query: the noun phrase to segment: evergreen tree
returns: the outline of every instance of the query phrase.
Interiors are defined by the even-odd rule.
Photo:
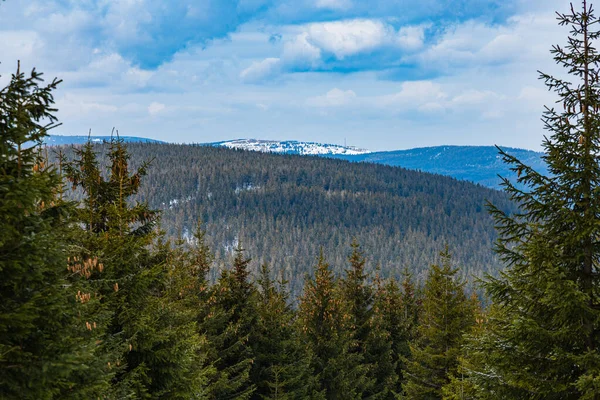
[[[161,274],[161,285],[149,299],[148,310],[152,312],[153,322],[158,328],[152,341],[152,361],[147,363],[151,380],[150,392],[153,398],[186,399],[208,399],[208,381],[212,374],[212,369],[207,363],[207,351],[204,345],[205,339],[199,334],[197,324],[198,295],[197,278],[197,266],[190,259],[190,252],[182,240],[177,241],[174,247],[169,243],[161,239],[157,245],[154,254],[154,263],[163,267]]]
[[[509,215],[491,207],[500,235],[497,251],[507,266],[499,278],[488,278],[485,287],[496,308],[489,318],[489,328],[471,345],[474,361],[483,361],[470,376],[485,398],[489,392],[501,398],[570,399],[595,399],[600,397],[600,355],[598,351],[600,340],[600,317],[598,259],[600,252],[597,239],[600,214],[600,167],[599,163],[600,141],[598,130],[600,123],[600,56],[594,44],[600,37],[598,21],[590,4],[583,0],[581,9],[558,15],[559,25],[571,27],[567,47],[554,46],[551,51],[557,64],[564,66],[574,82],[541,73],[541,78],[558,97],[559,110],[548,106],[543,115],[544,126],[551,134],[543,143],[550,176],[543,176],[501,150],[505,161],[520,175],[517,188],[505,179],[505,188],[522,210],[516,215]]]
[[[442,399],[442,387],[450,382],[450,377],[456,374],[461,345],[463,341],[463,336],[473,326],[475,317],[472,302],[466,297],[463,288],[466,282],[459,282],[455,277],[459,269],[452,268],[450,255],[447,248],[441,255],[442,259],[442,266],[432,265],[424,287],[423,309],[418,328],[418,338],[410,345],[411,355],[406,365],[405,375],[406,379],[403,386],[405,396],[410,399]]]
[[[209,299],[210,311],[203,324],[210,348],[209,360],[216,369],[216,373],[210,384],[210,398],[219,399],[250,399],[256,388],[250,378],[250,371],[255,357],[252,347],[253,337],[257,328],[256,291],[254,286],[249,280],[249,272],[247,268],[250,260],[244,257],[244,251],[239,245],[235,251],[232,270],[222,270],[220,279],[211,291],[211,295]]]
[[[285,289],[286,281],[276,282],[270,278],[270,271],[267,265],[263,264],[258,282],[259,287],[257,304],[258,318],[257,332],[253,340],[253,346],[255,357],[251,372],[252,380],[256,385],[257,389],[252,398],[257,399],[304,399],[311,398],[314,385],[310,363],[310,358],[303,347],[294,323],[295,315],[289,304],[289,297]]]
[[[361,356],[352,351],[352,339],[349,329],[349,321],[350,317],[341,298],[338,285],[321,249],[317,264],[314,278],[307,280],[301,300],[299,310],[299,324],[308,346],[309,353],[313,354],[312,363],[312,368],[319,383],[319,392],[323,393],[327,399],[357,399],[362,397],[362,371],[360,363]]]
[[[398,364],[397,358],[394,352],[394,343],[399,325],[392,327],[390,323],[392,315],[398,310],[390,310],[386,304],[388,299],[385,295],[384,286],[378,271],[375,280],[373,310],[370,322],[370,333],[365,344],[366,351],[365,356],[365,362],[372,367],[368,372],[373,379],[373,384],[368,390],[365,397],[381,399],[393,399],[399,391],[397,387],[398,383],[398,374],[397,370]]]
[[[33,70],[28,77],[20,69],[20,65],[7,86],[0,90],[0,391],[3,399],[86,399],[101,395],[109,377],[96,361],[96,325],[89,307],[94,301],[77,279],[69,280],[68,262],[70,251],[69,239],[75,229],[71,216],[73,208],[58,197],[62,183],[60,176],[40,152],[42,141],[49,130],[57,126],[53,107],[53,93],[60,81],[56,80],[45,86],[41,85],[41,74]],[[96,259],[85,259],[83,263],[77,263],[77,273],[100,268]]]
[[[399,395],[402,391],[401,386],[404,380],[405,361],[410,358],[410,343],[415,340],[417,333],[417,324],[420,310],[419,299],[410,274],[405,270],[401,287],[394,278],[384,281],[377,279],[374,310],[377,318],[381,321],[383,328],[387,333],[391,348],[391,364],[395,371],[389,378],[395,380],[395,384],[390,384],[388,398]]]
[[[129,172],[129,153],[121,140],[113,138],[108,149],[108,173],[103,175],[91,142],[76,150],[77,159],[64,163],[68,180],[73,184],[73,189],[80,188],[85,194],[79,217],[83,230],[79,238],[79,247],[97,255],[104,265],[104,271],[91,276],[95,291],[101,299],[104,310],[110,314],[103,340],[104,352],[109,358],[107,365],[115,373],[109,397],[157,398],[167,396],[174,398],[195,398],[203,379],[197,364],[195,317],[190,315],[174,293],[179,289],[171,285],[172,274],[180,275],[178,266],[169,264],[171,249],[156,242],[158,235],[155,228],[159,215],[145,203],[131,203],[129,199],[137,193],[148,166],[145,162],[133,173]]]
[[[477,380],[473,379],[475,374],[484,369],[485,360],[488,356],[480,352],[480,342],[487,334],[488,330],[492,329],[489,323],[489,317],[494,315],[496,308],[492,305],[485,313],[481,308],[481,304],[475,295],[471,300],[475,311],[475,324],[471,332],[465,336],[465,341],[461,348],[460,354],[458,358],[458,368],[456,373],[450,377],[450,382],[442,388],[443,398],[449,400],[495,399],[499,396],[505,398],[504,394],[494,391],[486,391],[477,385]],[[502,364],[501,359],[498,364]]]
[[[388,333],[384,328],[384,320],[382,314],[374,315],[373,311],[374,295],[374,289],[367,280],[368,276],[365,270],[366,260],[357,241],[353,240],[351,247],[352,251],[348,259],[349,267],[346,271],[346,275],[341,284],[342,295],[348,311],[349,319],[349,331],[352,341],[351,352],[356,353],[359,357],[357,361],[361,364],[361,379],[355,383],[362,386],[363,398],[386,398],[391,384],[395,380],[393,376],[391,343],[388,339]]]

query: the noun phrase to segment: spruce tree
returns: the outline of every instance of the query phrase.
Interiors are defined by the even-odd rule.
[[[384,328],[384,317],[380,314],[374,315],[373,311],[374,295],[374,289],[367,280],[368,276],[365,270],[366,259],[357,241],[353,240],[351,244],[351,253],[348,258],[349,266],[346,270],[346,276],[341,282],[341,292],[348,311],[349,321],[349,331],[352,341],[350,350],[358,355],[357,361],[360,365],[361,377],[355,384],[362,386],[363,398],[386,398],[391,384],[395,380],[393,376],[391,343],[388,339],[388,333]]]
[[[219,399],[250,399],[256,388],[250,377],[250,372],[255,356],[252,348],[253,338],[257,329],[256,289],[249,279],[248,265],[251,259],[245,258],[243,248],[238,244],[233,262],[232,270],[223,270],[217,284],[213,287],[208,301],[210,306],[209,312],[202,325],[210,347],[209,360],[217,372],[210,382],[210,398]]]
[[[544,73],[540,75],[547,87],[557,95],[557,107],[546,107],[542,118],[545,129],[551,134],[542,142],[550,176],[544,176],[501,150],[504,159],[519,176],[517,187],[504,179],[505,189],[520,207],[520,212],[509,216],[497,208],[490,208],[498,226],[499,237],[497,251],[507,267],[498,278],[489,278],[484,286],[496,308],[489,318],[489,328],[471,346],[473,358],[482,362],[474,364],[471,379],[481,391],[481,396],[490,398],[489,392],[501,398],[570,399],[595,399],[600,397],[600,355],[598,351],[600,340],[600,316],[598,260],[600,252],[597,240],[600,214],[600,168],[598,157],[600,150],[600,56],[594,44],[600,37],[598,22],[591,5],[584,1],[577,11],[573,5],[567,14],[558,14],[558,25],[571,27],[566,47],[554,46],[551,51],[556,63],[564,67],[570,79],[557,78]]]
[[[385,286],[379,275],[378,270],[375,279],[373,310],[370,322],[370,333],[365,345],[366,350],[365,357],[365,362],[370,365],[369,376],[373,377],[373,383],[366,393],[368,398],[379,399],[395,399],[395,393],[399,393],[398,387],[398,363],[396,355],[394,353],[394,343],[399,325],[390,326],[391,316],[396,314],[398,310],[394,310],[391,314],[388,306],[384,288]]]
[[[299,323],[308,347],[308,351],[313,355],[311,366],[318,382],[319,387],[316,392],[322,392],[327,399],[357,399],[362,397],[362,369],[360,363],[362,357],[353,351],[352,335],[349,329],[350,321],[350,316],[345,304],[342,300],[338,284],[321,250],[317,263],[314,278],[306,281],[299,309]]]
[[[168,396],[172,398],[194,398],[202,384],[201,370],[197,367],[195,316],[188,313],[176,287],[172,285],[174,275],[181,276],[178,264],[170,264],[171,249],[157,241],[159,235],[155,227],[160,215],[145,203],[135,203],[130,200],[139,190],[143,178],[147,171],[148,164],[144,163],[131,174],[129,170],[129,155],[123,141],[117,138],[111,141],[108,148],[108,172],[102,173],[93,145],[89,142],[81,148],[75,149],[76,157],[72,162],[63,161],[68,179],[75,189],[80,188],[84,194],[83,206],[77,210],[82,231],[78,239],[79,248],[98,255],[104,267],[103,271],[94,273],[91,277],[95,292],[100,297],[103,309],[109,316],[101,342],[107,359],[107,366],[115,374],[108,397],[158,398]]]
[[[193,258],[183,240],[177,240],[174,246],[162,239],[157,243],[153,256],[155,264],[162,266],[160,278],[161,283],[148,301],[147,310],[151,313],[156,330],[153,335],[151,353],[152,358],[147,364],[149,368],[150,384],[151,398],[188,399],[208,399],[208,381],[212,374],[212,369],[207,363],[207,352],[204,346],[205,338],[199,334],[197,324],[198,294],[196,265],[189,260]]]
[[[401,386],[404,380],[405,361],[410,358],[410,344],[417,336],[417,324],[420,311],[420,300],[414,285],[411,274],[405,271],[401,286],[393,277],[384,282],[380,279],[376,279],[376,288],[374,309],[376,319],[382,324],[382,328],[387,332],[391,349],[391,362],[395,372],[388,377],[396,383],[388,385],[389,391],[388,398],[394,398],[402,392]]]
[[[423,309],[418,328],[418,337],[410,344],[411,356],[406,364],[405,375],[406,379],[403,385],[405,397],[411,399],[442,399],[442,388],[450,382],[450,378],[455,375],[458,367],[458,358],[463,340],[463,335],[468,332],[475,322],[475,318],[472,303],[466,296],[464,290],[465,282],[458,281],[456,277],[458,269],[451,266],[451,257],[447,249],[441,254],[442,260],[442,266],[432,265],[425,284],[423,302]]]
[[[27,77],[19,67],[6,86],[0,91],[0,396],[5,399],[81,399],[101,396],[107,384],[109,376],[97,362],[96,326],[90,305],[95,302],[77,279],[70,280],[70,239],[76,227],[72,218],[73,207],[59,199],[62,182],[56,170],[41,153],[42,142],[49,130],[57,126],[53,97],[53,93],[60,81],[54,80],[46,86],[42,85],[41,74],[33,70]],[[73,262],[76,273],[98,269],[97,259],[87,259]]]
[[[288,283],[283,280],[276,282],[270,276],[270,271],[267,265],[263,264],[258,281],[257,309],[258,313],[258,327],[252,343],[255,356],[254,363],[252,364],[251,377],[257,388],[252,398],[259,399],[304,399],[311,398],[314,385],[310,363],[310,357],[305,350],[295,325],[295,314],[289,303],[289,296],[284,285]]]

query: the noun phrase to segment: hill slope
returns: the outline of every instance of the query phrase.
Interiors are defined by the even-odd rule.
[[[437,259],[438,252],[448,243],[465,275],[496,271],[498,263],[491,250],[495,234],[492,221],[485,209],[486,199],[509,211],[514,208],[503,193],[447,177],[381,165],[353,163],[325,158],[261,153],[202,146],[130,143],[132,165],[155,158],[138,198],[148,200],[152,206],[164,210],[162,228],[171,236],[181,234],[188,237],[199,217],[205,222],[210,242],[217,255],[217,265],[222,267],[229,262],[232,250],[240,240],[253,259],[252,268],[257,269],[261,263],[267,262],[276,270],[283,270],[295,296],[301,292],[304,274],[310,272],[321,245],[336,271],[340,272],[347,266],[346,259],[352,238],[356,237],[366,250],[371,271],[379,264],[384,275],[399,276],[406,266],[422,280],[428,266]],[[97,145],[99,153],[106,150],[106,145]]]
[[[216,147],[283,154],[312,155],[342,159],[349,161],[381,164],[401,167],[449,176],[462,180],[467,180],[491,188],[499,189],[501,181],[498,175],[506,177],[515,182],[516,176],[502,161],[498,154],[498,150],[492,146],[440,146],[380,152],[375,152],[350,146],[297,141],[293,140],[283,141],[248,139],[239,139],[205,144]],[[512,148],[504,148],[509,152],[542,173],[547,173],[547,169],[542,157],[543,153],[528,150]],[[53,145],[82,144],[87,142],[89,136],[68,136],[52,135],[46,139],[46,144]],[[125,141],[131,143],[140,142],[165,143],[157,140],[139,137],[121,136]],[[110,136],[92,136],[92,141],[98,143],[110,140]]]
[[[450,176],[463,180],[468,180],[488,187],[499,188],[501,181],[498,175],[509,178],[513,183],[516,179],[516,174],[509,169],[498,154],[498,150],[492,146],[439,146],[384,152],[378,152],[356,155],[330,155],[333,157],[355,162],[368,162],[396,166]],[[509,153],[516,156],[526,164],[547,175],[547,168],[542,158],[543,153],[536,152],[528,150],[512,148],[502,148]]]
[[[307,142],[246,139],[238,139],[229,141],[210,143],[211,146],[219,146],[246,150],[290,154],[315,155],[342,159],[354,162],[365,162],[396,166],[449,176],[462,180],[466,180],[496,189],[500,188],[501,179],[497,175],[506,177],[515,182],[517,177],[502,161],[495,146],[440,146],[380,152],[372,152],[368,150],[351,147],[337,145]],[[514,148],[503,148],[507,151],[542,173],[547,173],[547,169],[542,157],[543,153]]]

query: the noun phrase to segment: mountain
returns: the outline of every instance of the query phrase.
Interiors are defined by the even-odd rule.
[[[275,153],[303,155],[356,155],[369,153],[369,151],[351,146],[345,146],[330,144],[326,144],[311,142],[303,142],[291,140],[287,141],[259,140],[255,139],[239,139],[227,141],[209,143],[210,146],[224,147],[234,149]]]
[[[368,270],[373,273],[377,266],[381,267],[382,275],[400,277],[403,269],[408,267],[419,281],[424,281],[429,264],[438,262],[438,254],[448,244],[464,277],[496,272],[500,265],[491,249],[496,236],[493,221],[486,211],[486,200],[509,212],[517,210],[504,193],[448,177],[383,165],[367,163],[356,163],[328,158],[232,150],[224,147],[144,143],[129,143],[132,167],[146,160],[153,160],[137,199],[148,201],[152,207],[162,210],[161,228],[171,237],[183,236],[188,239],[198,220],[204,221],[210,244],[216,254],[216,268],[211,276],[215,279],[221,269],[230,265],[233,250],[240,242],[253,260],[251,267],[255,272],[262,263],[268,263],[274,271],[282,271],[294,296],[301,292],[305,274],[311,273],[321,246],[336,273],[341,274],[346,267],[350,242],[355,237],[365,250],[368,260]],[[100,155],[107,152],[107,145],[101,143],[95,147]],[[72,149],[65,147],[67,157],[72,156]],[[81,193],[71,193],[74,198],[80,198]]]
[[[330,155],[330,157],[338,158],[354,162],[367,162],[395,166],[449,176],[459,179],[469,181],[493,188],[500,188],[501,179],[498,175],[505,177],[514,182],[517,177],[515,173],[509,169],[500,156],[496,147],[492,146],[439,146],[402,150],[370,153],[355,155]],[[547,166],[542,158],[543,153],[522,149],[506,147],[502,149],[519,159],[539,172],[548,174]]]
[[[314,155],[324,157],[336,158],[354,162],[374,163],[400,167],[453,177],[457,179],[470,181],[490,188],[501,189],[501,180],[499,176],[506,177],[514,183],[517,177],[503,162],[495,146],[441,146],[379,152],[375,152],[350,146],[297,141],[293,140],[283,141],[248,139],[233,140],[209,143],[204,145],[215,147],[271,153],[303,155]],[[542,158],[543,153],[522,149],[506,147],[505,150],[540,172],[547,174],[547,168]],[[55,145],[72,144],[82,144],[87,142],[88,136],[64,136],[52,135],[46,140],[47,144]],[[138,137],[121,136],[127,142],[138,142],[165,143],[157,140]],[[100,142],[110,140],[110,136],[92,136],[92,142]]]
[[[379,152],[373,152],[360,148],[328,144],[294,141],[280,141],[249,139],[240,139],[228,141],[211,143],[207,145],[245,150],[289,154],[312,155],[342,159],[353,162],[364,162],[396,166],[449,176],[462,180],[466,180],[492,188],[499,189],[502,182],[499,175],[515,182],[517,177],[503,162],[495,146],[441,146]],[[522,149],[505,147],[505,150],[540,172],[547,174],[547,168],[542,158],[543,153]]]
[[[49,135],[44,141],[45,144],[50,145],[62,145],[85,144],[90,140],[95,143],[101,143],[105,141],[110,141],[111,136],[89,136],[82,135],[78,136],[64,135]],[[120,138],[129,143],[135,143],[139,142],[148,143],[165,143],[158,140],[140,137],[128,136],[120,136]]]

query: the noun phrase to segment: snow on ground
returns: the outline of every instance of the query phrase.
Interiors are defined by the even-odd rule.
[[[362,149],[352,146],[345,146],[330,144],[325,144],[310,142],[288,141],[279,141],[248,139],[239,139],[223,142],[216,143],[213,145],[236,149],[265,152],[291,154],[312,155],[335,154],[352,155],[370,153],[370,150]]]

